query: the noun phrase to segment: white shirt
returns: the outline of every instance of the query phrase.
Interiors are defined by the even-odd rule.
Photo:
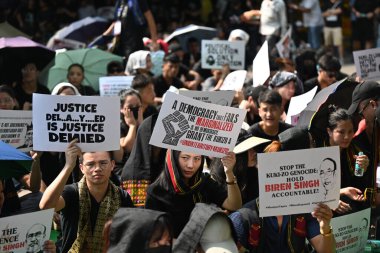
[[[303,0],[300,4],[300,6],[305,7],[303,8],[311,9],[311,13],[303,13],[303,18],[305,28],[306,27],[311,27],[322,26],[324,25],[324,21],[322,15],[321,9],[320,7],[319,0]]]
[[[260,11],[261,14],[260,19],[260,33],[263,35],[272,35],[277,31],[281,29],[281,35],[278,31],[278,36],[282,36],[286,33],[287,27],[286,9],[283,0],[263,0]]]

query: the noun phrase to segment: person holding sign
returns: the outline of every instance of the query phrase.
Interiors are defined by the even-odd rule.
[[[104,242],[102,239],[102,233],[104,225],[116,212],[121,207],[133,207],[133,204],[128,194],[120,188],[114,185],[109,179],[115,163],[112,159],[110,152],[84,152],[79,159],[80,169],[84,175],[82,179],[77,183],[65,186],[66,182],[70,176],[76,164],[77,157],[81,154],[81,150],[76,144],[78,140],[73,140],[68,146],[65,153],[66,157],[66,162],[65,166],[57,177],[47,188],[44,193],[40,202],[40,208],[43,209],[55,208],[56,211],[61,211],[62,217],[62,225],[63,241],[62,252],[102,252]]]
[[[196,154],[181,151],[167,150],[165,168],[155,182],[148,187],[145,207],[147,208],[170,213],[174,219],[174,237],[177,238],[187,222],[196,203],[213,203],[225,209],[232,211],[236,210],[241,207],[242,203],[240,191],[235,177],[233,173],[233,168],[236,162],[235,153],[229,152],[222,160],[226,177],[227,191],[207,174],[203,173],[204,156]]]

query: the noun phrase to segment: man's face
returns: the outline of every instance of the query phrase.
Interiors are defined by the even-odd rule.
[[[337,72],[333,71],[323,70],[325,69],[320,69],[319,73],[319,77],[321,80],[322,81],[328,83],[328,86],[337,81],[336,80]]]
[[[26,237],[26,241],[28,249],[28,252],[38,252],[42,250],[43,240],[45,236],[44,230],[45,230],[44,226],[40,224],[35,224],[37,225],[33,225],[28,231]]]
[[[365,100],[360,102],[358,107],[357,111],[362,118],[364,118],[367,124],[371,124],[373,123],[375,118],[375,114],[376,110],[379,105],[380,101],[379,101],[380,99],[376,101],[377,100]]]
[[[320,176],[322,183],[323,187],[327,190],[329,190],[333,188],[334,186],[333,182],[336,170],[336,169],[333,162],[329,160],[325,160],[321,165],[320,170]]]
[[[81,165],[80,163],[80,168],[82,172],[86,177],[87,182],[96,185],[102,185],[108,183],[108,181],[115,164],[113,160],[112,161],[108,152],[88,152],[83,154],[83,161]]]
[[[177,76],[179,69],[179,63],[173,63],[169,61],[163,64],[163,73],[162,73],[164,77],[169,78],[173,78]]]
[[[150,84],[144,88],[140,91],[140,94],[142,99],[142,103],[148,105],[153,105],[154,103],[154,99],[156,95],[154,89],[154,85],[152,84]]]
[[[265,126],[270,127],[272,127],[277,126],[281,117],[282,112],[281,106],[277,105],[270,104],[262,102],[263,103],[260,103],[259,111],[259,115],[261,118]]]

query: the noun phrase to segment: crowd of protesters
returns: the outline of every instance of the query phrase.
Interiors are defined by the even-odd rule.
[[[57,29],[86,16],[96,16],[105,6],[115,6],[110,18],[122,21],[121,33],[105,48],[124,57],[125,62],[111,61],[105,67],[108,76],[134,75],[131,88],[120,91],[120,149],[107,152],[82,152],[75,139],[70,142],[65,152],[31,152],[33,163],[30,173],[19,178],[13,178],[0,181],[0,213],[3,217],[51,208],[57,212],[54,221],[61,234],[56,243],[48,240],[34,252],[144,252],[272,252],[304,252],[306,242],[318,252],[335,252],[335,241],[330,222],[333,217],[349,214],[380,203],[377,198],[374,172],[380,149],[374,137],[379,130],[380,84],[374,81],[364,81],[354,73],[342,73],[341,68],[344,61],[342,18],[347,12],[352,14],[353,49],[374,48],[376,35],[375,26],[380,10],[380,4],[371,0],[355,0],[348,4],[337,0],[320,1],[304,0],[299,3],[279,0],[248,1],[231,0],[203,1],[123,1],[77,1],[22,0],[18,1],[4,1],[0,7],[2,18],[29,34],[37,41],[46,42]],[[169,44],[159,39],[177,28],[188,24],[207,25],[218,29],[218,39],[245,40],[248,76],[242,90],[235,93],[232,106],[247,110],[247,115],[234,150],[222,158],[214,158],[182,151],[168,150],[148,145],[165,94],[170,86],[192,90],[217,91],[231,71],[227,65],[220,69],[201,69],[200,39],[190,38],[185,49],[174,40]],[[312,213],[259,218],[259,196],[257,154],[339,145],[341,160],[341,185],[339,206],[333,210],[319,203]],[[98,91],[83,83],[87,70],[77,62],[67,68],[67,82],[58,84],[51,91],[39,82],[39,70],[34,62],[28,62],[20,71],[20,78],[0,86],[0,110],[33,110],[32,93],[68,96],[98,96]],[[326,118],[327,126],[325,134],[316,136],[305,128],[285,123],[291,98],[309,91],[316,87],[317,93],[343,78],[347,78],[345,82],[355,86],[349,108],[339,108],[331,103]],[[255,75],[250,65],[263,40],[268,40],[271,76],[259,87],[252,87],[252,79]],[[280,58],[274,44],[286,33],[289,24],[293,26],[295,43],[288,58]],[[296,20],[301,15],[308,34],[303,38]],[[296,231],[294,221],[300,217],[306,221],[302,231]],[[365,171],[363,177],[354,176],[355,162]],[[257,240],[252,240],[250,226],[258,228]],[[131,2],[138,8],[131,8],[133,16],[126,14]],[[301,39],[310,46],[302,46]]]

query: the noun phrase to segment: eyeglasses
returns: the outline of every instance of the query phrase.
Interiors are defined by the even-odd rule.
[[[371,101],[371,100],[367,102],[366,105],[357,113],[362,117],[364,117],[363,113],[366,108],[367,108]]]
[[[105,160],[97,162],[91,162],[84,164],[83,165],[89,170],[93,170],[96,168],[97,164],[99,168],[103,170],[107,168],[109,166],[110,162],[111,161]]]

